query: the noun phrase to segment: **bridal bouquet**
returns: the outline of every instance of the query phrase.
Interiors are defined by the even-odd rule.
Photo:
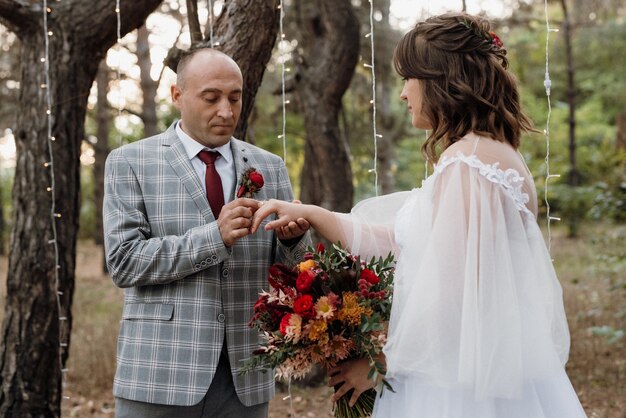
[[[393,256],[365,261],[334,244],[329,251],[319,244],[316,250],[311,249],[305,255],[304,260],[293,269],[281,264],[270,266],[269,273],[270,292],[262,292],[254,307],[254,314],[249,325],[258,329],[265,336],[266,341],[243,367],[242,372],[258,368],[275,368],[277,377],[284,378],[301,378],[309,372],[313,364],[317,363],[329,368],[342,361],[354,358],[369,358],[371,369],[369,378],[376,380],[384,371],[384,366],[376,360],[386,340],[386,325],[390,317],[393,272]],[[353,417],[371,415],[376,394],[372,388],[360,396],[354,407],[348,405],[351,392],[335,403],[334,412],[336,417]],[[388,383],[383,379],[383,385],[391,389]]]

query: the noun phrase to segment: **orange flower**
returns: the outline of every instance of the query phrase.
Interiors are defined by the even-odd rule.
[[[314,260],[310,259],[311,260],[307,260],[298,264],[298,268],[300,272],[313,269],[318,266]]]
[[[312,341],[321,341],[322,337],[326,336],[326,340],[328,340],[326,333],[327,327],[327,323],[323,320],[314,320],[309,323],[308,330],[308,338]]]
[[[363,307],[358,305],[357,299],[356,295],[352,292],[346,292],[343,296],[343,305],[341,309],[338,314],[338,319],[350,325],[354,326],[358,326],[361,322],[361,315],[367,312]]]

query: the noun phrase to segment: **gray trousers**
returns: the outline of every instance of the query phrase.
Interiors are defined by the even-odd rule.
[[[116,397],[116,418],[249,418],[268,418],[269,403],[258,404],[248,407],[242,404],[236,393],[231,373],[225,343],[219,361],[215,376],[205,396],[198,404],[191,406],[177,406],[146,403]]]

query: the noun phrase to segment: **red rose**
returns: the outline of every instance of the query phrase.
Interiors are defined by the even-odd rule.
[[[366,280],[369,283],[373,285],[379,283],[380,279],[374,272],[368,269],[363,269],[361,272],[361,278]]]
[[[249,167],[243,174],[239,184],[240,184],[237,191],[237,198],[244,197],[252,198],[254,194],[262,188],[264,184],[264,180],[262,174],[252,167]]]
[[[267,306],[267,302],[269,298],[268,295],[265,295],[258,299],[254,305],[254,312],[262,312],[267,311],[268,307]]]
[[[296,280],[296,287],[301,293],[305,293],[309,291],[316,277],[316,275],[313,271],[309,270],[305,270],[299,274]]]
[[[283,336],[286,335],[286,328],[291,324],[289,324],[292,313],[287,313],[282,319],[280,323],[279,330],[280,332]]]
[[[299,297],[294,301],[294,312],[298,314],[304,318],[312,318],[314,315],[314,308],[313,299],[311,295],[303,295]]]
[[[257,171],[253,171],[249,174],[249,178],[253,185],[258,189],[260,189],[264,184],[264,180],[262,174]]]
[[[325,251],[325,247],[323,243],[318,243],[316,249],[317,253],[323,253]]]

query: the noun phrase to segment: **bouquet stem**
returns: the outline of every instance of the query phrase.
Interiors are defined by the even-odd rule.
[[[350,407],[349,403],[351,392],[349,392],[341,398],[334,404],[333,409],[334,416],[337,418],[357,418],[368,417],[372,414],[376,397],[376,392],[373,388],[360,395],[357,401],[353,407]]]

